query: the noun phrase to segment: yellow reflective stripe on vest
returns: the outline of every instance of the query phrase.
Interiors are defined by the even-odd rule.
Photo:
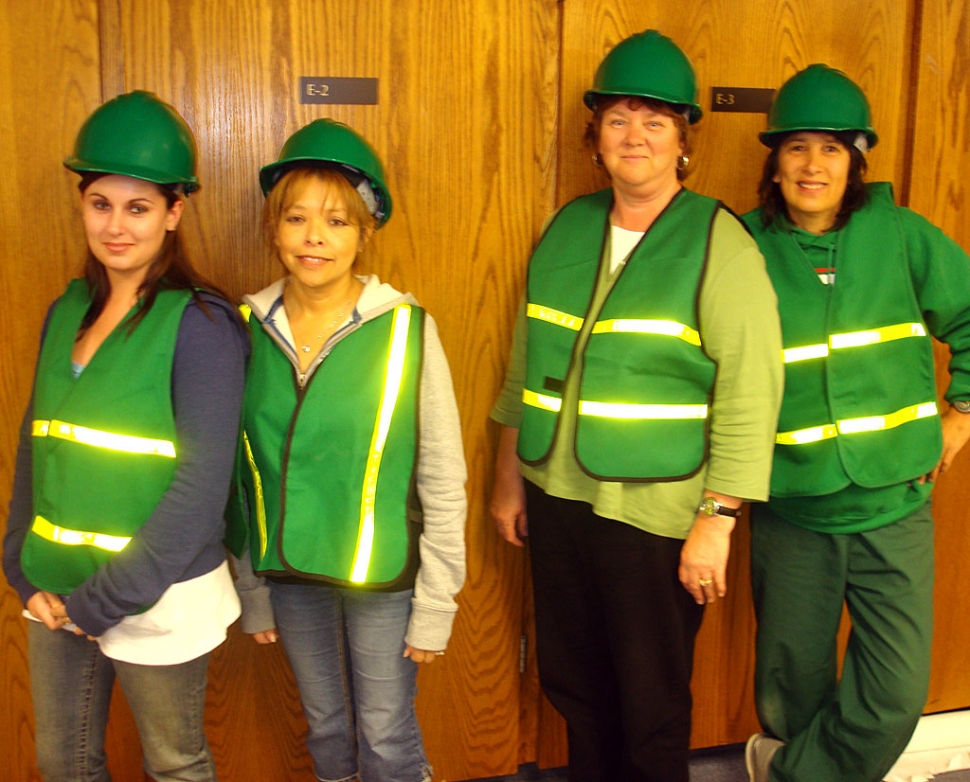
[[[892,325],[876,329],[834,334],[829,337],[828,343],[783,349],[783,359],[785,363],[828,357],[830,349],[834,350],[861,347],[913,337],[926,337],[927,333],[923,324],[914,322]]]
[[[244,430],[242,436],[243,444],[253,480],[255,508],[257,525],[260,541],[260,549],[259,554],[260,558],[264,557],[267,547],[267,534],[265,500],[261,476],[247,434]]]
[[[580,331],[585,320],[557,310],[533,303],[527,304],[527,317],[539,320],[563,327],[575,331]]]
[[[31,528],[34,533],[45,539],[62,545],[79,546],[84,545],[118,553],[131,541],[131,537],[115,536],[99,533],[67,529],[53,524],[41,516],[35,516]]]
[[[32,433],[34,437],[51,437],[70,441],[85,445],[123,452],[144,455],[155,455],[171,458],[176,456],[175,447],[173,441],[125,435],[93,429],[53,419],[49,421],[45,420],[33,420]]]
[[[582,401],[579,404],[579,415],[598,417],[634,420],[658,420],[703,419],[707,417],[708,404],[635,404]],[[562,399],[541,394],[525,389],[523,393],[523,402],[528,405],[552,412],[560,412]]]
[[[623,318],[598,321],[592,327],[592,334],[615,333],[637,333],[676,337],[696,346],[701,346],[700,334],[694,329],[679,322],[654,319],[639,319]],[[527,317],[539,320],[578,332],[584,324],[584,319],[557,310],[529,302],[527,306]]]
[[[776,443],[787,445],[800,445],[833,438],[839,435],[847,435],[868,432],[888,430],[913,421],[938,415],[937,405],[934,401],[906,407],[884,416],[871,416],[840,420],[835,424],[831,424],[776,434]]]
[[[552,412],[560,412],[562,399],[543,394],[539,394],[528,389],[523,389],[523,400],[524,404]]]
[[[689,419],[703,419],[707,417],[708,404],[637,404],[609,403],[586,401],[581,401],[579,405],[579,415],[621,419],[657,419],[666,420]]]
[[[884,342],[888,342],[911,337],[926,337],[927,333],[922,323],[903,323],[872,330],[852,332],[830,335],[830,344],[833,349],[841,349],[865,346]]]
[[[787,364],[794,363],[800,361],[827,357],[829,353],[829,348],[828,344],[819,344],[793,348],[783,349],[783,362]]]
[[[696,346],[700,346],[701,342],[699,334],[696,330],[686,325],[673,321],[650,319],[610,319],[595,323],[592,330],[593,334],[608,333],[636,333],[675,337]]]
[[[392,417],[398,400],[403,379],[411,312],[411,305],[401,305],[395,308],[391,329],[390,347],[383,389],[373,432],[365,473],[362,495],[358,538],[354,562],[351,570],[350,581],[357,583],[365,582],[374,544],[374,511],[379,473],[384,449]]]
[[[835,424],[826,424],[820,426],[780,433],[776,434],[776,443],[787,445],[799,445],[816,442],[833,438],[838,436],[838,430]]]

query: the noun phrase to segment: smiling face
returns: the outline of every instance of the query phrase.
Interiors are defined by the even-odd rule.
[[[310,177],[289,190],[276,226],[274,243],[279,258],[291,276],[291,283],[305,289],[320,292],[336,290],[350,282],[354,262],[370,234],[353,222],[354,217],[341,190],[319,177]]]
[[[848,184],[851,157],[849,149],[836,137],[826,132],[798,131],[785,138],[778,147],[777,170],[772,180],[778,184],[791,220],[797,226],[814,234],[822,234],[833,226],[841,208]]]
[[[170,207],[166,196],[160,187],[144,180],[118,175],[107,175],[94,180],[81,194],[82,218],[90,250],[94,257],[104,266],[109,278],[117,280],[125,279],[140,284],[159,255],[168,231],[174,231],[180,220],[184,205],[183,201],[175,200]]]
[[[604,166],[611,177],[614,188],[626,193],[649,196],[677,186],[677,163],[685,148],[677,122],[668,114],[644,104],[632,109],[630,101],[620,101],[604,110],[598,133],[598,150]]]

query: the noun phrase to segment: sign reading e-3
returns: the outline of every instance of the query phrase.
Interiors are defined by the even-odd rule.
[[[300,77],[300,104],[340,104],[373,105],[378,103],[377,95],[378,83],[378,78],[328,77]]]
[[[711,87],[711,112],[765,113],[769,111],[773,95],[775,91],[770,89],[735,87]]]

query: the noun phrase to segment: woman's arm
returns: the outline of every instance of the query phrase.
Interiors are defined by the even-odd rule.
[[[420,396],[420,422],[417,488],[424,515],[424,525],[420,540],[420,565],[415,582],[412,612],[405,641],[413,650],[440,651],[446,648],[457,607],[455,597],[463,585],[465,576],[465,523],[467,507],[464,485],[467,477],[461,435],[460,421],[449,369],[433,320],[426,316]]]
[[[24,415],[20,428],[12,496],[10,503],[6,531],[3,541],[3,570],[8,582],[17,592],[22,602],[26,606],[33,595],[39,591],[28,581],[21,568],[20,557],[25,537],[29,528],[33,517],[32,477],[32,448],[31,423],[33,416],[33,401],[31,400]]]
[[[66,601],[68,616],[86,633],[96,637],[128,615],[154,603],[174,583],[209,572],[225,558],[221,545],[224,529],[223,515],[234,459],[243,391],[247,338],[227,302],[205,296],[211,318],[193,302],[184,311],[177,339],[173,369],[173,400],[178,448],[178,464],[172,483],[153,512],[128,545],[75,590]]]

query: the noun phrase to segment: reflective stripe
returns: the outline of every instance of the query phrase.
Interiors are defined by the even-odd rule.
[[[244,447],[252,476],[256,507],[256,518],[260,541],[260,558],[264,557],[267,547],[267,531],[266,522],[265,499],[261,477],[247,434],[244,430],[242,436]]]
[[[672,321],[653,319],[636,319],[624,318],[597,321],[592,328],[592,334],[615,333],[636,333],[675,337],[696,346],[701,346],[700,333],[687,325]],[[584,324],[584,319],[530,302],[527,306],[527,317],[543,321],[578,332]]]
[[[592,333],[640,333],[675,337],[696,346],[700,346],[701,342],[699,334],[696,330],[686,325],[673,321],[650,319],[612,319],[597,322],[592,329]]]
[[[246,304],[238,304],[238,309],[243,319],[248,323],[250,320],[252,311],[250,306]]]
[[[532,303],[527,304],[527,317],[539,320],[563,327],[575,331],[580,331],[585,320],[560,311]]]
[[[703,419],[707,417],[708,404],[686,405],[634,404],[581,401],[579,405],[579,414],[584,416],[624,419],[651,420]],[[541,394],[525,389],[523,393],[523,402],[528,405],[552,412],[560,412],[562,399]]]
[[[549,396],[544,394],[539,394],[528,389],[523,389],[523,400],[524,404],[557,413],[560,411],[562,402],[561,398]]]
[[[350,578],[351,582],[360,583],[366,580],[374,542],[374,512],[380,467],[390,425],[399,396],[403,378],[411,313],[411,305],[401,305],[395,308],[391,330],[390,347],[384,385],[373,432],[365,473],[362,493],[358,540]]]
[[[800,347],[783,349],[783,362],[787,364],[805,360],[828,357],[829,351],[828,344],[819,344]]]
[[[581,401],[579,405],[579,414],[588,416],[623,419],[659,419],[666,420],[689,419],[706,419],[708,410],[708,404],[673,404],[669,405],[655,404],[633,404]]]
[[[828,356],[830,348],[834,350],[861,347],[913,337],[926,337],[927,333],[922,323],[915,322],[891,325],[877,329],[843,333],[830,335],[828,343],[783,349],[783,361],[789,363]]]
[[[165,456],[171,459],[175,459],[175,444],[170,440],[154,440],[149,437],[135,437],[131,435],[100,431],[54,419],[50,421],[37,420],[33,422],[33,437],[55,437],[59,439],[110,450],[141,454],[147,456]]]
[[[872,330],[830,335],[829,343],[833,349],[841,349],[864,346],[906,338],[915,337],[926,337],[927,333],[922,323],[903,323]]]
[[[66,529],[53,524],[40,516],[36,516],[33,521],[31,529],[37,535],[52,542],[64,545],[77,546],[84,545],[114,552],[118,552],[124,549],[132,537],[115,536],[99,533]]]
[[[867,432],[888,430],[913,421],[938,415],[937,405],[934,401],[906,407],[884,416],[871,416],[840,420],[835,424],[831,424],[776,434],[776,444],[799,445],[833,438],[839,435],[847,435]]]
[[[825,424],[825,425],[781,433],[776,434],[776,444],[799,445],[830,439],[838,436],[838,430],[835,424]]]

